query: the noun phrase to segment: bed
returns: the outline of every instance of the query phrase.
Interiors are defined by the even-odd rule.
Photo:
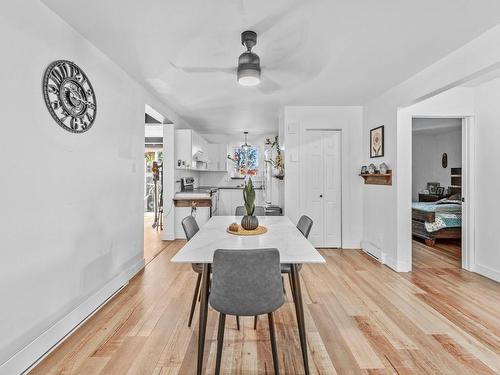
[[[461,186],[461,168],[452,168],[452,174],[451,179],[452,185],[449,189],[453,195],[449,197],[436,202],[412,202],[412,233],[414,237],[420,238],[425,240],[426,245],[430,246],[434,246],[437,239],[461,239],[462,215]]]
[[[457,239],[461,238],[462,215],[462,210],[461,201],[455,201],[449,202],[445,200],[437,202],[412,202],[412,232],[413,236],[424,239],[427,246],[434,246],[436,239]]]

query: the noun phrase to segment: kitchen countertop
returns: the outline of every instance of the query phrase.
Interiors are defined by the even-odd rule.
[[[244,186],[200,186],[192,191],[188,191],[176,192],[173,199],[176,200],[189,200],[206,199],[210,199],[210,190],[242,190]],[[258,187],[254,187],[255,190],[263,190],[262,186]]]
[[[219,190],[220,189],[243,189],[243,186],[202,186],[199,188],[211,188]],[[254,189],[257,190],[263,190],[263,188],[262,186],[256,187],[254,185]]]

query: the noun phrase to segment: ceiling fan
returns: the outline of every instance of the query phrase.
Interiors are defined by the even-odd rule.
[[[170,62],[173,68],[187,74],[226,74],[236,76],[237,82],[243,86],[255,86],[255,89],[263,93],[268,94],[299,84],[320,72],[322,64],[327,60],[321,57],[325,49],[317,48],[317,44],[313,45],[314,51],[306,50],[304,44],[308,35],[301,28],[305,25],[292,16],[298,13],[300,9],[311,3],[298,0],[293,0],[287,8],[267,16],[247,30],[241,33],[241,43],[247,49],[239,56],[237,67],[214,67],[209,66],[191,67],[180,66]],[[260,57],[252,50],[257,43],[257,30],[261,37],[264,33],[269,42],[265,44],[263,54],[265,61],[262,67]],[[268,35],[268,31],[275,30],[277,25],[289,20],[299,23],[285,32],[281,31],[282,38],[276,40],[276,32],[272,35]]]
[[[237,68],[212,67],[182,67],[170,62],[170,65],[176,69],[188,74],[205,73],[222,73],[234,75],[236,72],[236,77],[239,84],[243,86],[255,86],[259,85],[259,90],[265,93],[276,91],[281,88],[278,84],[269,78],[269,76],[264,73],[264,78],[262,81],[261,73],[262,71],[260,63],[260,58],[252,49],[257,43],[257,33],[254,31],[248,30],[241,33],[241,43],[247,49],[238,57],[238,64]]]

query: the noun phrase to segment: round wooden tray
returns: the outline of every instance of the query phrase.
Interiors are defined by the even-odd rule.
[[[227,232],[234,235],[245,236],[259,235],[263,234],[267,232],[267,228],[263,226],[259,226],[254,230],[246,230],[241,227],[241,225],[239,225],[239,231],[235,232],[236,231],[232,231],[227,228]]]

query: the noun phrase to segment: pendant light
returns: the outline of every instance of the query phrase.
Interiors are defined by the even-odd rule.
[[[246,130],[244,133],[244,137],[245,141],[243,145],[241,145],[241,148],[246,152],[250,147],[250,146],[247,142],[247,137],[248,133]]]

